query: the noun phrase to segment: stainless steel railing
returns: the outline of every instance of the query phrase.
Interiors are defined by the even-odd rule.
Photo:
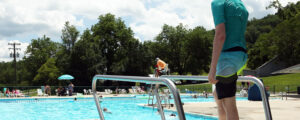
[[[96,89],[96,84],[98,80],[108,80],[117,81],[136,82],[146,83],[155,84],[163,84],[167,86],[171,91],[172,95],[173,95],[176,108],[180,120],[186,120],[180,97],[175,85],[170,79],[164,78],[154,78],[146,77],[128,76],[109,75],[96,75],[93,77],[92,88],[93,94],[96,104],[99,115],[101,120],[104,120],[104,117],[103,112],[100,105],[99,99],[97,98]],[[160,104],[158,106],[159,111],[161,115],[162,120],[166,119],[164,117],[163,111]],[[156,96],[159,96],[157,92],[156,90]],[[159,97],[157,97],[157,98],[160,103]]]
[[[107,80],[120,81],[135,82],[139,82],[155,84],[165,84],[171,91],[173,95],[176,107],[180,120],[186,120],[180,97],[175,85],[172,80],[191,80],[204,81],[208,81],[208,77],[206,76],[180,76],[164,75],[159,78],[142,77],[130,76],[126,76],[106,75],[95,75],[93,79],[92,87],[93,91],[93,96],[94,96],[98,111],[101,120],[104,120],[104,117],[103,112],[100,106],[99,99],[97,99],[96,92],[96,86],[97,80]],[[256,84],[259,87],[263,102],[264,109],[266,118],[268,120],[272,120],[271,110],[270,109],[269,102],[266,96],[266,92],[263,84],[258,78],[254,77],[250,77],[240,76],[237,81],[248,82],[252,82]],[[164,120],[163,110],[160,110],[160,113],[163,120]],[[162,108],[161,107],[160,104],[158,107]]]
[[[256,84],[259,88],[261,95],[264,108],[265,114],[266,119],[268,120],[272,120],[272,116],[270,108],[268,99],[267,98],[265,88],[263,83],[258,78],[254,77],[239,76],[238,79],[238,81],[245,82],[252,82]],[[163,75],[164,76],[160,76],[160,78],[167,78],[173,80],[191,80],[204,81],[208,81],[208,77],[206,76],[185,76]]]

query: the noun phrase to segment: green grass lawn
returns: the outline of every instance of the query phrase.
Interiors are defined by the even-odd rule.
[[[298,85],[300,88],[300,73],[296,73],[298,74],[291,74],[279,75],[267,77],[262,77],[259,79],[263,79],[264,85],[268,88],[271,93],[278,92],[296,92]],[[193,84],[191,85],[176,85],[178,89],[180,89],[181,92],[185,92],[185,89],[187,89],[191,91],[199,92],[208,91],[206,92],[211,92],[212,91],[211,84]],[[241,84],[239,81],[236,85],[241,86]],[[252,83],[251,84],[252,86]]]
[[[177,89],[180,89],[180,92],[185,93],[186,91],[184,90],[188,89],[190,91],[197,92],[197,93],[201,92],[202,93],[204,91],[208,92],[212,92],[212,85],[210,84],[193,84],[191,85],[176,85]]]
[[[279,75],[267,77],[262,77],[263,81],[266,87],[267,86],[268,86],[270,91],[273,92],[284,92],[288,91],[286,89],[287,86],[289,88],[289,92],[293,92],[297,91],[297,87],[299,86],[300,88],[300,73],[295,73],[297,74],[291,74]]]

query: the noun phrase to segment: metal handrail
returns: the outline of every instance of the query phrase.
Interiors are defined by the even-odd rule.
[[[163,109],[161,103],[160,96],[158,90],[158,89],[157,87],[154,91],[156,96],[158,106],[157,104],[157,107],[159,110],[160,115],[162,120],[165,120],[165,117]]]
[[[255,77],[241,76],[239,76],[238,79],[238,81],[245,82],[252,82],[256,84],[259,88],[261,95],[263,103],[264,108],[265,116],[267,120],[272,120],[272,116],[269,104],[269,102],[266,96],[266,93],[264,85],[262,82],[262,81]],[[208,81],[208,77],[206,76],[190,76],[174,75],[162,75],[164,76],[160,76],[160,78],[167,78],[173,80],[191,80],[204,81]]]
[[[99,99],[97,98],[96,91],[96,84],[98,80],[108,80],[117,81],[136,82],[146,83],[155,84],[163,84],[167,86],[171,91],[173,95],[175,104],[178,114],[180,120],[186,120],[180,97],[180,96],[177,89],[176,88],[175,84],[169,79],[165,78],[154,78],[146,77],[128,76],[109,75],[96,75],[93,77],[92,88],[93,94],[96,104],[99,115],[101,120],[104,120],[104,117],[103,112],[100,105]],[[162,113],[162,110],[161,111]]]

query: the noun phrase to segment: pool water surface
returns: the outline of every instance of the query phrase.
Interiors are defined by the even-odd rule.
[[[78,98],[76,102],[71,98],[58,98],[54,99],[50,98],[41,99],[0,99],[0,113],[1,119],[6,120],[82,120],[99,119],[98,112],[93,98]],[[130,97],[126,98],[105,98],[101,100],[101,107],[106,108],[112,113],[104,113],[105,119],[108,120],[157,120],[161,119],[161,118],[156,109],[140,106],[140,104],[147,104],[148,100],[134,97]],[[186,120],[217,120],[217,118],[206,116],[196,115],[190,114],[186,114]],[[199,98],[195,99],[187,97],[183,97],[181,102],[198,102],[213,101],[213,98]],[[165,111],[166,120],[179,120],[177,116],[175,117],[171,117],[170,114],[177,112]],[[170,103],[175,103],[172,99]]]

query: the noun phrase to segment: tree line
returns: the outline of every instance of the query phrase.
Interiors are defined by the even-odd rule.
[[[75,27],[68,22],[66,22],[62,31],[61,42],[55,42],[45,35],[36,39],[32,39],[30,44],[26,50],[26,56],[21,60],[17,62],[17,81],[14,80],[14,69],[11,62],[0,62],[0,83],[7,85],[17,82],[18,85],[58,85],[58,77],[63,74],[69,74],[75,76],[74,84],[90,86],[92,81],[92,77],[97,74],[123,75],[146,76],[153,73],[156,56],[160,58],[168,63],[171,70],[172,74],[190,74],[197,75],[207,73],[209,68],[214,30],[206,30],[204,27],[198,26],[194,28],[189,28],[182,24],[175,26],[163,25],[160,33],[152,40],[142,42],[135,38],[133,32],[130,27],[126,26],[123,20],[109,13],[104,15],[100,15],[97,23],[88,28],[81,33]],[[267,16],[261,19],[253,19],[249,21],[245,36],[246,38],[249,57],[248,64],[248,69],[254,69],[276,56],[290,64],[294,64],[299,63],[300,53],[300,41],[298,36],[300,33],[300,2],[295,4],[291,3],[284,7],[278,7],[277,3],[270,4],[270,7],[275,7],[279,10],[276,14]],[[127,85],[131,83],[106,81],[103,85]]]

